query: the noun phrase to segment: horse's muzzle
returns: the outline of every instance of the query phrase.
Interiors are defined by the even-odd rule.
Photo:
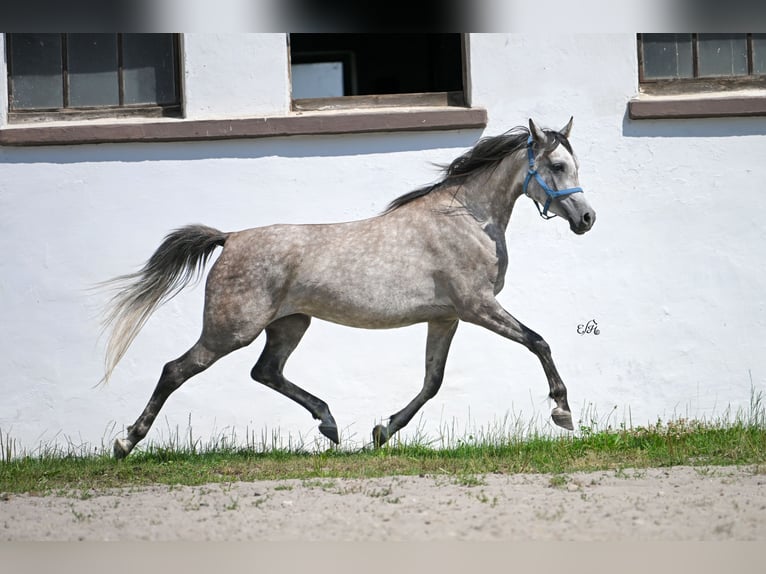
[[[570,228],[575,234],[582,235],[592,228],[596,219],[596,215],[594,211],[586,211],[580,214],[579,213],[579,218],[573,218],[569,220]]]

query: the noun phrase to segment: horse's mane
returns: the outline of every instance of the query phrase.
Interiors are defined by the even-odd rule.
[[[482,138],[469,150],[454,160],[449,165],[441,166],[444,175],[437,182],[411,191],[397,198],[390,203],[384,213],[390,212],[416,199],[424,196],[437,189],[454,184],[461,183],[470,176],[494,167],[511,153],[526,147],[530,131],[526,127],[518,126],[500,135]],[[551,151],[561,143],[572,154],[571,145],[565,136],[558,132],[551,130],[543,130],[546,136],[546,151]]]

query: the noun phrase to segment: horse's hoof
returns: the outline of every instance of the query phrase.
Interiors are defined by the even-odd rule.
[[[573,431],[574,429],[571,413],[560,408],[558,406],[552,410],[551,416],[555,424],[567,430]]]
[[[389,437],[388,429],[381,425],[376,425],[372,432],[373,441],[374,445],[378,448],[382,446],[388,441]]]
[[[115,459],[120,460],[126,457],[129,453],[131,449],[130,443],[121,439],[117,438],[114,443],[113,452]]]
[[[337,425],[333,423],[324,423],[319,425],[320,432],[335,444],[338,445],[339,443],[339,437],[338,432]]]

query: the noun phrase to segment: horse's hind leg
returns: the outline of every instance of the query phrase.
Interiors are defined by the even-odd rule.
[[[412,418],[425,403],[436,395],[441,385],[443,379],[448,352],[458,324],[456,319],[429,322],[428,329],[426,355],[426,370],[423,387],[417,396],[403,409],[390,417],[388,426],[377,425],[372,432],[374,444],[380,446],[386,443],[392,435],[409,423]]]
[[[252,378],[298,403],[308,410],[314,418],[321,421],[319,431],[337,445],[339,441],[337,425],[326,403],[288,380],[283,375],[284,366],[287,360],[299,343],[310,324],[311,319],[308,315],[297,314],[281,318],[268,325],[266,329],[267,339],[263,352],[251,372]]]
[[[166,364],[159,380],[151,397],[143,411],[134,424],[128,427],[128,436],[124,439],[116,439],[113,448],[115,458],[120,459],[126,457],[139,441],[145,437],[162,407],[172,392],[179,388],[184,382],[193,376],[205,370],[220,358],[229,353],[233,348],[223,351],[212,351],[205,346],[202,338],[192,348],[179,358]]]

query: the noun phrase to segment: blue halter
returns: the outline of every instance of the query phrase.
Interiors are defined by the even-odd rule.
[[[523,186],[523,190],[524,194],[530,197],[528,191],[528,184],[533,176],[538,184],[546,193],[547,199],[542,210],[537,201],[533,199],[540,215],[545,219],[550,219],[557,216],[547,214],[550,205],[553,199],[574,193],[583,192],[582,187],[576,187],[559,190],[555,190],[550,188],[535,168],[534,162],[533,143],[533,139],[531,135],[527,142],[527,147],[529,167]]]

